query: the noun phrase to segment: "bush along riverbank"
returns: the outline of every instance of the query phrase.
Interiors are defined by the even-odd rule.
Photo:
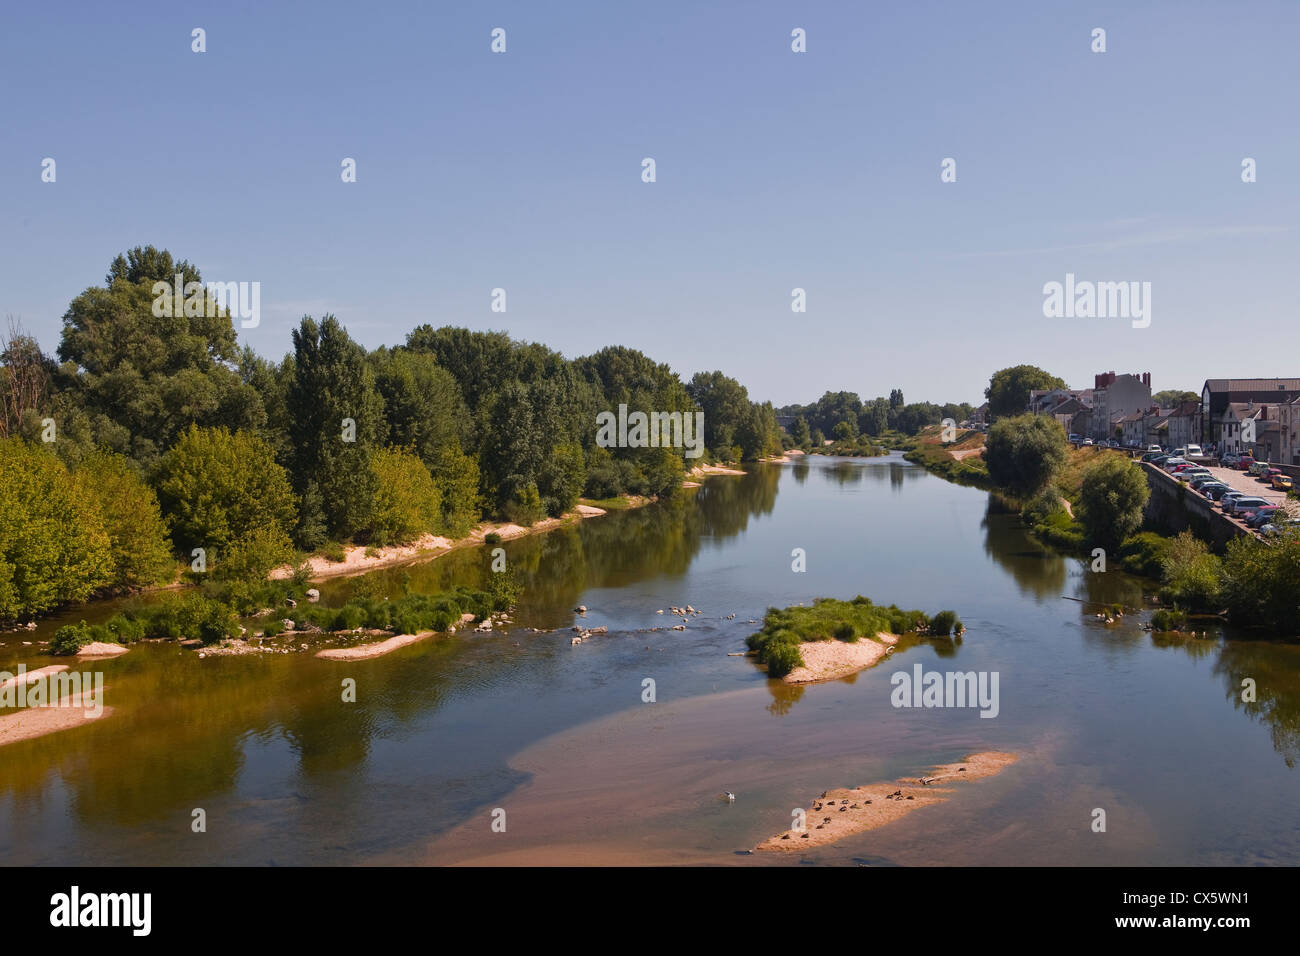
[[[796,683],[835,679],[871,666],[889,653],[903,638],[928,636],[960,641],[965,629],[955,612],[946,610],[931,616],[917,610],[903,610],[894,605],[880,606],[861,594],[850,601],[818,597],[811,606],[797,605],[782,609],[768,608],[761,630],[747,637],[747,646],[767,668],[768,676]]]
[[[300,581],[271,582],[241,594],[192,592],[170,596],[155,604],[126,610],[99,624],[80,623],[59,628],[49,646],[53,655],[73,655],[90,644],[129,645],[141,640],[182,640],[212,646],[251,637],[268,641],[306,635],[353,635],[357,644],[392,636],[448,631],[467,621],[479,622],[508,611],[522,592],[511,571],[492,574],[488,591],[461,587],[440,593],[405,595],[392,600],[374,595],[357,596],[338,608],[313,603],[316,592]]]
[[[892,448],[904,451],[903,458],[951,482],[990,490],[994,487],[982,451],[985,439],[984,433],[968,430],[960,430],[948,435],[953,441],[943,442],[944,431],[940,426],[925,429],[913,439],[890,443]]]

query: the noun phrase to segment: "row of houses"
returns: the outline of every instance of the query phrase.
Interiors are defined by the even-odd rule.
[[[1251,452],[1257,459],[1278,463],[1300,465],[1300,378],[1209,379],[1204,383],[1200,401],[1188,401],[1164,409],[1152,400],[1150,373],[1117,375],[1113,371],[1096,375],[1093,388],[1036,390],[1029,394],[1028,411],[1053,415],[1067,432],[1100,441],[1117,440],[1125,444],[1152,445],[1173,448],[1195,443],[1207,447],[1213,446],[1219,455]]]

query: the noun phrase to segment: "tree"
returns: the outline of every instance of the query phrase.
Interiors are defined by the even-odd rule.
[[[45,407],[50,391],[54,363],[45,357],[35,339],[25,334],[19,324],[11,316],[6,338],[0,342],[0,439],[35,430],[39,427],[37,420]]]
[[[432,354],[407,350],[382,348],[372,353],[370,358],[375,370],[375,386],[384,403],[384,414],[387,427],[386,441],[390,446],[411,448],[430,469],[435,466],[444,448],[462,446],[471,436],[473,424],[456,381],[448,371],[440,367]]]
[[[1110,551],[1116,550],[1122,541],[1140,527],[1149,495],[1149,489],[1144,473],[1128,459],[1117,455],[1106,455],[1091,465],[1083,475],[1080,499],[1080,517],[1089,541]]]
[[[320,323],[306,316],[292,334],[294,349],[293,375],[285,398],[289,417],[295,489],[303,495],[309,482],[315,482],[323,502],[323,521],[330,535],[346,539],[369,525],[376,489],[369,456],[383,444],[383,403],[375,388],[375,376],[362,347],[355,343],[334,316],[326,315]]]
[[[109,537],[94,507],[82,497],[64,465],[47,451],[17,438],[0,439],[0,620],[32,616],[69,602],[84,600],[113,580],[113,562]]]
[[[99,515],[108,536],[112,568],[108,585],[119,590],[135,589],[166,582],[173,576],[175,567],[166,527],[155,492],[146,484],[130,461],[124,457],[105,450],[98,450],[81,462],[73,477],[79,498],[91,505]]]
[[[888,401],[882,397],[877,397],[870,402],[864,403],[860,417],[860,432],[874,437],[882,434],[889,428],[889,417],[890,407]]]
[[[465,535],[477,524],[481,516],[479,491],[480,485],[480,469],[476,459],[455,446],[447,446],[441,450],[435,463],[430,470],[441,492],[442,510],[442,526],[447,534],[457,538]]]
[[[1264,542],[1240,535],[1228,543],[1223,560],[1223,581],[1222,598],[1234,622],[1264,625],[1278,633],[1289,635],[1300,633],[1300,534],[1290,527]]]
[[[388,448],[372,452],[371,466],[375,479],[376,494],[367,535],[375,545],[402,544],[439,530],[442,516],[441,495],[428,469],[416,454],[404,449]]]
[[[837,441],[851,441],[855,436],[856,432],[854,426],[846,420],[837,423],[832,430],[832,437]]]
[[[1158,392],[1152,396],[1152,400],[1162,408],[1174,408],[1185,402],[1192,401],[1200,401],[1201,397],[1198,393],[1184,390],[1169,389]]]
[[[989,402],[989,413],[992,419],[1022,414],[1027,408],[1030,390],[1039,389],[1066,388],[1063,380],[1033,365],[1019,365],[994,372],[989,387],[985,389],[985,396]]]
[[[807,420],[801,415],[795,419],[792,425],[791,435],[794,442],[795,446],[806,451],[811,447],[812,437]]]
[[[891,409],[902,409],[905,403],[902,390],[896,388],[891,390],[889,401],[889,405]]]
[[[242,382],[233,365],[239,356],[231,317],[205,292],[199,309],[183,309],[179,315],[154,315],[154,281],[174,282],[176,272],[193,282],[201,282],[198,270],[184,262],[174,263],[169,253],[146,247],[116,258],[110,268],[107,287],[90,287],[73,300],[65,314],[58,358],[71,365],[66,372],[68,392],[96,423],[96,430],[118,425],[128,437],[129,452],[139,463],[150,464],[190,424],[253,428],[262,426],[266,415],[256,390]]]
[[[192,426],[160,460],[155,483],[163,513],[167,517],[175,544],[187,558],[194,548],[204,548],[214,566],[231,558],[233,552],[259,541],[259,549],[266,550],[260,536],[269,535],[285,554],[289,551],[288,532],[294,525],[296,515],[294,498],[284,469],[276,462],[271,447],[250,433]]]
[[[1031,498],[1046,488],[1066,458],[1066,435],[1060,424],[1051,417],[1026,414],[997,421],[988,432],[984,456],[991,480],[997,485],[1023,498]]]

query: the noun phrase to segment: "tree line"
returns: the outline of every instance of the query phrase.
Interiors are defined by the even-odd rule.
[[[179,561],[192,566],[200,549],[215,579],[254,581],[295,555],[346,542],[382,546],[433,533],[458,538],[488,517],[527,524],[569,511],[580,497],[673,496],[691,464],[680,447],[603,447],[597,443],[596,415],[626,405],[632,410],[703,415],[708,459],[752,461],[781,451],[782,436],[772,404],[752,401],[743,385],[719,371],[697,373],[689,382],[640,351],[615,345],[572,360],[541,344],[519,341],[502,332],[420,325],[400,345],[366,350],[335,316],[304,317],[291,334],[291,350],[276,362],[240,346],[228,312],[200,301],[174,315],[154,315],[154,282],[203,282],[198,267],[150,245],[114,257],[102,285],[90,286],[69,304],[55,355],[11,324],[0,363],[0,620],[27,617],[101,593],[133,589],[174,580]]]

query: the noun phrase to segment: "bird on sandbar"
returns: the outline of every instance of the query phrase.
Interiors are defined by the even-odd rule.
[[[734,802],[736,798],[734,793],[730,791],[724,791],[723,794],[728,800],[730,802]]]

